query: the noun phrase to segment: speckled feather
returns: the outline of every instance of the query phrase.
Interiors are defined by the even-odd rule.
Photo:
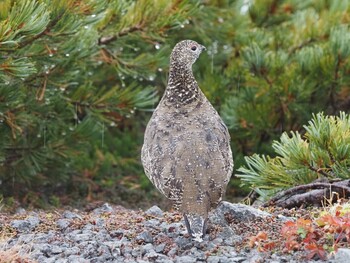
[[[230,138],[227,128],[218,114],[200,89],[193,75],[192,66],[200,54],[204,47],[191,40],[185,40],[178,43],[172,51],[168,84],[164,94],[159,104],[155,110],[146,128],[141,156],[142,161],[146,174],[159,191],[174,202],[175,207],[179,209],[185,216],[190,215],[199,216],[206,221],[209,211],[217,206],[221,200],[233,170],[233,163],[230,145]]]

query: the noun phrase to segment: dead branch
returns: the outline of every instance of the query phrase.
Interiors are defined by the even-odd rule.
[[[322,205],[326,198],[334,202],[339,198],[350,198],[350,180],[342,180],[344,181],[322,183],[318,182],[314,182],[309,184],[296,186],[287,190],[279,192],[272,198],[267,202],[262,205],[265,206],[277,206],[285,208],[299,207],[305,205],[310,205],[317,206]],[[332,200],[333,193],[337,193],[337,198]]]

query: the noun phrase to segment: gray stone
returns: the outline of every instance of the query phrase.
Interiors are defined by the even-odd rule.
[[[65,263],[70,262],[66,259],[60,258],[57,259],[53,258],[55,261],[52,262],[59,263]],[[45,261],[42,261],[46,263],[47,262],[47,258]],[[74,262],[78,262],[80,261],[76,261]],[[52,259],[51,257],[50,259]]]
[[[145,258],[149,260],[155,261],[157,259],[166,258],[166,256],[162,255],[158,253],[157,254],[154,250],[152,251],[151,251],[145,254],[144,257]]]
[[[191,257],[192,257],[199,261],[205,261],[206,257],[205,253],[197,248],[196,247],[192,247],[194,248],[191,248],[190,253],[191,251]]]
[[[214,245],[219,245],[223,243],[223,239],[219,237],[217,239],[216,237],[213,241],[212,239],[212,243],[216,244]]]
[[[176,263],[185,263],[183,262],[190,263],[194,263],[196,262],[196,258],[189,256],[180,256],[176,258]]]
[[[229,263],[238,262],[237,260],[236,262],[234,258],[229,258],[225,256],[220,256],[220,263]]]
[[[61,247],[54,245],[56,246],[52,246],[51,249],[51,253],[54,254],[60,254],[64,251],[63,250]]]
[[[220,261],[220,257],[218,256],[209,256],[207,259],[207,263],[219,263]]]
[[[159,258],[154,262],[159,263],[173,263],[174,261],[165,256],[163,257],[165,258]]]
[[[70,221],[66,219],[58,219],[56,223],[57,227],[61,230],[64,230],[69,227],[70,223]]]
[[[47,244],[36,244],[35,243],[34,248],[38,249],[45,255],[50,255],[51,253],[51,245]]]
[[[83,251],[82,255],[88,258],[90,258],[97,257],[99,254],[98,249],[99,247],[97,242],[95,241],[90,241],[86,242],[82,242]]]
[[[24,220],[14,220],[10,223],[11,227],[15,228],[17,231],[22,232],[28,232],[32,230],[37,226],[39,225],[40,221],[41,220],[37,217],[31,216]]]
[[[96,222],[96,227],[97,225],[100,229],[101,228],[105,227],[105,219],[101,218],[98,218],[94,221]]]
[[[72,236],[72,239],[78,242],[82,242],[92,240],[92,239],[94,235],[91,231],[85,231],[84,233],[78,234],[74,236]]]
[[[78,247],[72,246],[74,247],[67,248],[65,249],[63,253],[64,253],[65,256],[77,255],[80,254],[80,249]]]
[[[100,207],[93,210],[93,213],[96,214],[109,213],[113,211],[113,208],[107,203],[104,204]]]
[[[152,207],[145,211],[146,215],[158,217],[162,217],[163,215],[163,211],[157,206],[152,206]]]
[[[156,246],[155,246],[154,250],[155,248],[155,252],[159,253],[163,252],[164,248],[165,248],[165,244],[160,244]]]
[[[272,215],[271,214],[249,206],[241,204],[234,204],[224,201],[219,204],[219,205],[213,214],[211,214],[210,221],[215,224],[218,224],[222,226],[227,226],[227,223],[225,218],[225,214],[229,214],[234,218],[239,221],[245,221],[254,220],[258,218],[264,218],[269,217]]]
[[[122,256],[127,257],[129,254],[130,256],[133,249],[131,246],[132,245],[127,244],[126,245],[125,244],[121,250],[121,255],[124,255]]]
[[[82,217],[78,214],[67,210],[63,212],[62,216],[67,219],[78,219],[82,220]]]
[[[144,223],[144,226],[147,227],[155,228],[159,225],[160,221],[156,219],[148,219],[150,220],[146,220]]]
[[[132,249],[131,254],[134,258],[138,258],[142,256],[142,252],[140,247],[134,247],[136,248]]]
[[[221,239],[222,241],[222,243],[220,244],[232,246],[235,243],[242,242],[242,237],[238,235],[236,235],[232,229],[229,227],[227,226],[223,228],[221,232],[218,233],[217,238]]]
[[[25,244],[31,243],[35,237],[35,235],[33,234],[23,234],[21,235],[20,235],[18,239],[18,243]]]
[[[124,236],[125,232],[125,230],[123,229],[116,229],[118,230],[113,230],[109,232],[109,233],[112,238],[116,238],[120,239]]]
[[[21,215],[26,213],[26,210],[24,208],[20,207],[18,208],[17,208],[15,213]]]
[[[141,249],[142,253],[142,255],[144,255],[153,251],[154,251],[154,247],[153,245],[149,243],[150,244],[143,245]]]
[[[64,263],[68,262],[68,260],[62,261],[62,260],[60,261],[54,257],[48,258],[45,256],[41,255],[37,258],[38,262],[52,263],[61,262],[61,263],[66,262]]]
[[[350,260],[350,249],[348,248],[339,248],[337,252],[336,252],[333,260],[331,261],[334,263],[342,263],[349,262]]]
[[[180,249],[184,250],[191,249],[189,248],[193,247],[192,239],[191,238],[187,238],[180,236],[175,239],[175,243],[177,244]]]
[[[83,227],[82,231],[84,232],[85,231],[91,231],[89,232],[94,231],[96,230],[96,226],[94,224],[88,223]]]
[[[240,262],[238,263],[242,262],[245,262],[247,259],[247,257],[238,256],[233,258],[232,257],[232,262]],[[248,261],[249,263],[252,261]]]
[[[89,263],[90,261],[86,259],[85,260],[82,256],[76,255],[72,255],[68,257],[68,262],[71,263]]]
[[[139,241],[143,241],[147,243],[151,243],[153,242],[153,238],[151,234],[147,231],[146,230],[144,231],[138,235],[137,234],[136,240]]]
[[[172,248],[171,248],[169,252],[166,254],[170,257],[174,257],[176,254],[178,250],[178,247],[174,247]]]
[[[97,253],[98,252],[96,257],[91,259],[91,263],[98,262],[105,263],[103,262],[108,262],[114,259],[115,258],[111,253],[111,252],[108,248],[108,247],[102,244],[99,245],[101,246],[97,249]]]

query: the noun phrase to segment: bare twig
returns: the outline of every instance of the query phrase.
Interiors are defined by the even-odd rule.
[[[274,205],[283,207],[288,208],[299,206],[302,204],[321,204],[325,196],[333,192],[337,192],[340,197],[349,198],[350,196],[350,180],[339,181],[341,182],[329,183],[324,183],[316,182],[304,185],[300,185],[278,193],[271,199],[262,206],[267,206]]]

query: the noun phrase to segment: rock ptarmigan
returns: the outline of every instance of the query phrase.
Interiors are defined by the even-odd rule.
[[[176,44],[171,54],[168,84],[161,100],[154,112],[146,128],[141,156],[142,162],[146,175],[159,191],[174,203],[174,207],[178,209],[183,213],[187,230],[194,240],[201,241],[205,234],[209,211],[218,205],[224,194],[233,170],[233,162],[230,144],[230,136],[226,127],[219,115],[200,89],[193,75],[192,66],[205,47],[192,40],[184,40]]]

